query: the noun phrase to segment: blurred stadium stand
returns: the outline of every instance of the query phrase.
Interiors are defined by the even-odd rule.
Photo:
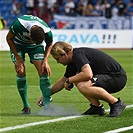
[[[14,1],[19,2],[17,3],[21,5],[20,8],[20,13],[17,14],[13,13],[13,0],[0,0],[0,16],[2,16],[7,22],[7,27],[9,27],[14,20],[19,16],[27,13],[27,10],[25,4],[26,4],[26,0],[20,0],[16,1],[16,0]]]
[[[27,0],[0,0],[0,16],[2,16],[7,22],[7,28],[9,28],[9,27],[14,20],[19,16],[22,15],[27,14],[27,9],[26,4]],[[21,10],[17,13],[14,13],[13,10],[13,5],[16,1],[17,4],[19,4],[19,10]],[[131,3],[131,0],[123,0],[125,4],[129,5],[128,4],[130,1]],[[98,0],[94,0],[92,1],[94,6],[95,6]],[[60,1],[64,4],[65,1],[66,3],[66,0],[65,0]],[[111,2],[114,0],[109,0],[107,1]],[[77,1],[79,0],[75,0],[73,1]],[[37,1],[39,0],[35,0]]]

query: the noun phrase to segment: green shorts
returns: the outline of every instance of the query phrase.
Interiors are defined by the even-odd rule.
[[[31,62],[35,60],[43,60],[44,58],[45,51],[44,50],[44,46],[42,45],[36,45],[30,46],[20,45],[16,45],[17,50],[19,54],[25,62],[25,54],[27,53],[29,56]],[[12,62],[16,62],[16,59],[11,49],[10,51]]]

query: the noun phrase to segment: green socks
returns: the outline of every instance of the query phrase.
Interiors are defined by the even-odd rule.
[[[41,89],[44,100],[44,107],[46,108],[50,106],[50,100],[51,90],[51,86],[50,81],[48,75],[42,75],[44,76],[40,76],[40,89]],[[28,104],[27,93],[27,87],[26,80],[26,76],[20,77],[17,76],[17,87],[20,95],[23,102],[24,108],[27,106],[30,107],[29,102]]]
[[[24,108],[27,106],[30,107],[29,102],[28,104],[27,94],[27,90],[26,77],[25,76],[21,77],[18,77],[17,75],[17,87],[20,95],[23,102]]]
[[[42,75],[44,76],[40,76],[40,88],[42,92],[44,100],[44,108],[46,108],[50,106],[50,100],[51,90],[51,86],[50,81],[48,75]]]

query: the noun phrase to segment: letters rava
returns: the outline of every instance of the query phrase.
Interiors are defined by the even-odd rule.
[[[58,34],[60,35],[54,34],[54,36],[55,40],[68,42],[68,43],[72,44],[70,43],[77,43],[75,44],[79,43],[86,44],[87,43],[92,44],[90,43],[95,43],[99,44],[100,42],[100,40],[97,34],[70,34],[72,35],[68,34]]]

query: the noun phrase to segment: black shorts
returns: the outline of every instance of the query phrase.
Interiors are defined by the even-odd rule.
[[[127,76],[125,75],[121,75],[117,76],[119,75],[116,76],[112,75],[114,76],[108,75],[96,75],[92,78],[91,82],[92,80],[92,83],[96,83],[92,86],[96,86],[101,87],[106,90],[106,91],[110,93],[114,93],[118,92],[123,89],[126,84],[127,78]]]

